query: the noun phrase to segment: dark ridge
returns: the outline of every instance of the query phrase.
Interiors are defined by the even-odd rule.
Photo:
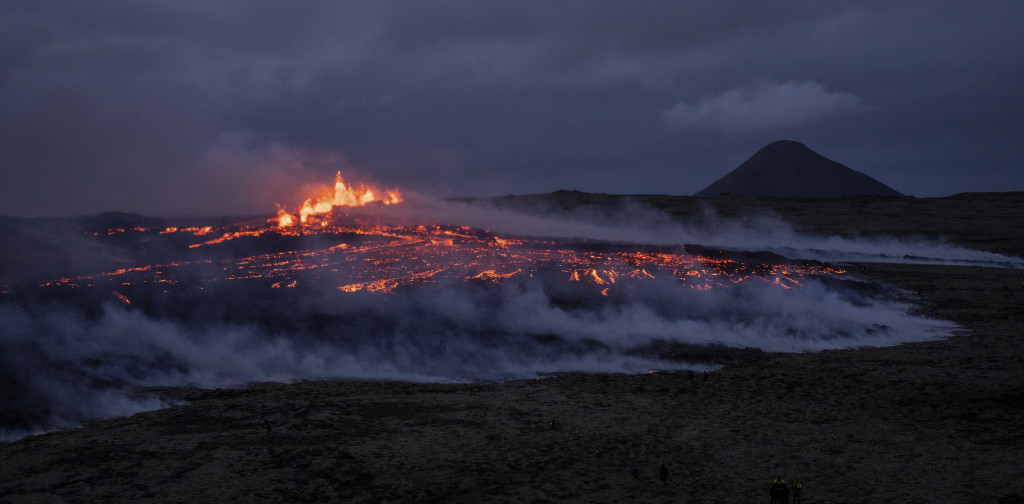
[[[537,213],[560,212],[584,209],[592,211],[598,214],[610,214],[615,212],[623,206],[635,200],[636,196],[585,192],[561,189],[551,193],[526,194],[518,195],[511,194],[503,196],[491,197],[473,197],[449,198],[448,201],[466,204],[474,204],[484,202],[498,208]]]
[[[871,177],[818,154],[799,142],[780,140],[765,146],[734,170],[694,195],[702,197],[725,194],[765,197],[833,198],[864,195],[901,196],[900,193]]]

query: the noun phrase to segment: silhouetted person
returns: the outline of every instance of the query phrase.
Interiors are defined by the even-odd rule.
[[[634,465],[632,469],[632,475],[635,481],[640,479],[640,469],[638,463],[634,463]]]
[[[802,496],[803,484],[798,479],[792,486],[790,490],[791,500],[792,504],[800,504],[802,501]]]
[[[266,435],[268,435],[269,436],[272,432],[272,425],[269,419],[265,419],[264,423],[266,430]]]
[[[703,382],[707,382],[708,378],[708,374],[706,370],[703,373],[703,379],[702,377]]]
[[[771,504],[784,504],[787,502],[783,500],[783,493],[786,488],[785,480],[781,477],[777,477],[771,484],[769,490]]]
[[[668,470],[667,466],[663,463],[662,463],[660,468],[660,472],[659,476],[664,485],[667,485],[668,474]]]
[[[549,423],[551,430],[561,430],[561,426],[558,420],[554,419]]]
[[[688,373],[689,378],[692,380],[696,377],[696,376],[693,370],[689,370]]]

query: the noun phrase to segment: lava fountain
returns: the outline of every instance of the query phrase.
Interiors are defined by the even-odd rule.
[[[284,208],[279,208],[278,215],[276,221],[279,227],[288,227],[297,223],[308,224],[315,218],[329,213],[336,207],[356,207],[375,203],[385,205],[397,204],[403,201],[400,193],[397,189],[385,190],[359,183],[353,184],[346,184],[340,172],[337,172],[333,188],[324,187],[317,191],[317,195],[306,199],[298,211],[298,219]]]

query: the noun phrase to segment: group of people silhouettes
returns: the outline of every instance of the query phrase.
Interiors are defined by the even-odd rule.
[[[792,485],[788,485],[781,476],[774,479],[769,488],[770,504],[799,504],[802,500],[802,496],[803,484],[797,479]]]

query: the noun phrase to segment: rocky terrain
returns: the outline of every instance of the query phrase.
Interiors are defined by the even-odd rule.
[[[1024,504],[1024,269],[894,264],[850,264],[850,274],[900,286],[924,315],[954,321],[963,329],[950,339],[880,348],[837,349],[818,353],[768,354],[754,352],[711,374],[561,375],[532,380],[479,384],[423,384],[345,381],[253,384],[245,388],[146,390],[177,402],[175,406],[0,445],[0,503],[85,502],[506,502],[511,503],[580,502],[730,503],[768,501],[767,486],[776,476],[805,483],[805,502],[896,503],[963,502]],[[1007,193],[927,199],[877,197],[834,200],[648,197],[648,202],[680,217],[706,204],[723,214],[768,210],[808,232],[944,236],[958,243],[1006,254],[1023,255],[1024,194]],[[662,463],[669,469],[667,482],[658,481]],[[639,480],[630,475],[634,463],[640,466]],[[603,199],[576,193],[576,200]]]

